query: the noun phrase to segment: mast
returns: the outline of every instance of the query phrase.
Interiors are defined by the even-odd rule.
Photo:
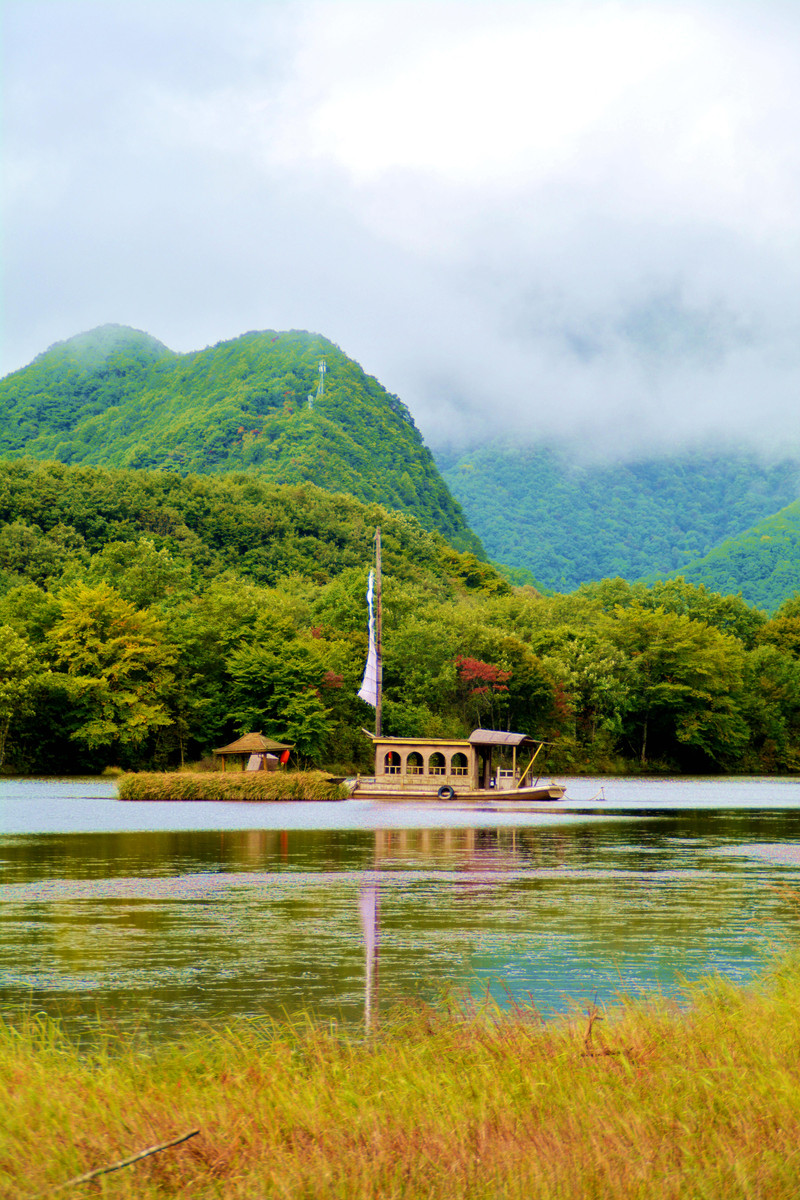
[[[358,697],[375,708],[375,738],[381,737],[382,728],[382,589],[381,566],[381,529],[377,527],[374,535],[375,549],[375,567],[370,569],[367,591],[367,600],[369,615],[369,648],[362,683],[358,693]]]
[[[376,737],[380,737],[382,730],[382,619],[381,564],[381,532],[380,527],[376,527],[375,538],[376,565],[375,569],[376,577],[375,593],[376,601],[376,716],[375,729]]]

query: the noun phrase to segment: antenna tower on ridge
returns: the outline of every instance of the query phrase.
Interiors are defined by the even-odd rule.
[[[326,359],[321,359],[319,363],[319,369],[320,377],[318,385],[317,394],[318,398],[324,396],[324,382],[326,370]]]

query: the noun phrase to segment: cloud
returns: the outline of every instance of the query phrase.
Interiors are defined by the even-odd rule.
[[[800,14],[792,5],[736,3],[475,2],[161,3],[4,0],[6,197],[2,369],[19,367],[51,342],[105,321],[127,322],[184,351],[254,328],[312,328],[332,338],[408,404],[429,441],[457,443],[506,431],[534,438],[569,438],[594,451],[616,453],[716,438],[787,447],[800,379],[798,44]]]

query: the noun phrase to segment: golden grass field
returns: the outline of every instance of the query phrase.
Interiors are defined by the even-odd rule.
[[[100,1029],[80,1048],[63,1035],[57,1022],[35,1017],[0,1027],[0,1192],[4,1198],[42,1195],[73,1178],[199,1128],[198,1136],[92,1181],[70,1186],[59,1194],[146,1199],[160,1197],[313,1200],[496,1198],[543,1200],[638,1198],[794,1198],[800,1193],[800,960],[775,968],[758,986],[744,990],[716,980],[688,989],[680,1004],[660,998],[625,1001],[603,1013],[591,1007],[544,1025],[535,1011],[413,1007],[387,1015],[369,1036],[306,1021],[241,1020],[222,1029],[190,1029],[179,1043],[153,1044]]]

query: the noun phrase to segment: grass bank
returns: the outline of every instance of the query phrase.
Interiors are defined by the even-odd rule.
[[[340,784],[332,783],[324,773],[310,771],[306,772],[276,771],[272,772],[216,772],[132,773],[121,776],[117,783],[118,795],[121,800],[144,801],[295,801],[336,801],[346,799],[347,791]]]
[[[545,1026],[526,1009],[491,1018],[415,1008],[364,1042],[315,1026],[242,1021],[218,1032],[189,1035],[182,1044],[137,1049],[114,1037],[82,1056],[52,1022],[32,1020],[25,1028],[0,1027],[0,1191],[4,1197],[35,1195],[90,1170],[199,1128],[199,1136],[97,1181],[102,1195],[142,1200],[165,1197],[298,1200],[302,1198],[468,1200],[586,1200],[590,1198],[794,1198],[800,1186],[800,967],[795,962],[774,975],[760,990],[739,990],[720,982],[692,990],[688,1012],[662,1001],[635,1002],[604,1016],[591,1011]]]

